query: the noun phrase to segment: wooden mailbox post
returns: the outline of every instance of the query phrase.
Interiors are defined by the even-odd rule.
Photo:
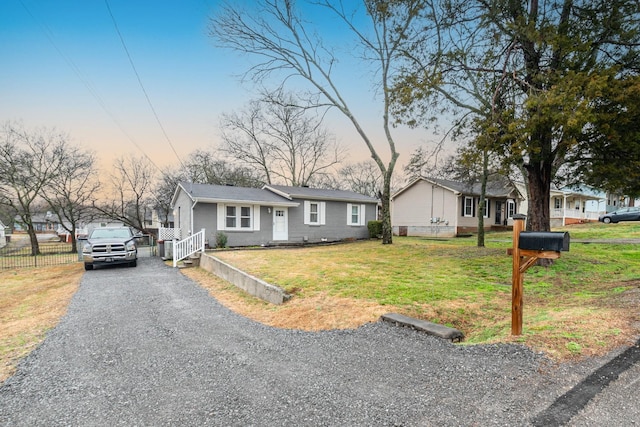
[[[540,259],[558,259],[561,251],[569,251],[569,232],[523,232],[526,215],[516,214],[513,218],[514,222],[513,229],[513,247],[507,250],[508,254],[512,256],[512,335],[521,335],[523,320],[523,276],[527,269],[532,266]]]

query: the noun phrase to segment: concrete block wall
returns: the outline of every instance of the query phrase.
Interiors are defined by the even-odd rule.
[[[291,297],[284,290],[278,287],[246,273],[226,263],[212,255],[204,253],[200,258],[200,267],[231,283],[250,294],[270,303],[280,305]]]

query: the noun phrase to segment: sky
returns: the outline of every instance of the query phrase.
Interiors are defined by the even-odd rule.
[[[20,121],[29,129],[41,127],[52,128],[68,133],[72,143],[95,152],[100,164],[107,170],[116,157],[131,155],[148,157],[159,169],[177,165],[193,151],[217,146],[220,141],[219,123],[221,114],[241,110],[257,93],[253,85],[240,82],[239,76],[253,64],[252,59],[216,47],[207,33],[210,18],[221,8],[218,0],[55,0],[1,0],[0,9],[0,122]],[[388,150],[381,126],[381,114],[369,82],[356,61],[343,61],[340,80],[352,108],[371,134],[377,149],[384,158]],[[335,111],[327,116],[325,126],[348,151],[348,162],[363,161],[370,157],[364,143],[347,120]],[[423,130],[398,129],[395,133],[402,163],[419,144],[437,139]],[[330,19],[317,22],[321,32],[338,39]],[[345,38],[345,50],[349,49],[349,41]]]

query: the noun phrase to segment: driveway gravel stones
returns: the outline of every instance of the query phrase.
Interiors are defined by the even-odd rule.
[[[379,321],[354,330],[310,332],[272,328],[247,319],[226,309],[196,284],[156,258],[142,258],[136,268],[104,268],[86,273],[65,317],[40,346],[21,363],[16,374],[0,386],[0,425],[5,426],[294,426],[525,426],[605,361],[593,359],[578,365],[553,366],[542,356],[518,345],[462,346],[410,329]],[[579,425],[596,425],[604,409],[588,407],[576,417]],[[601,400],[607,403],[626,390],[622,385]],[[627,374],[637,373],[637,364]],[[629,378],[630,387],[640,387]]]

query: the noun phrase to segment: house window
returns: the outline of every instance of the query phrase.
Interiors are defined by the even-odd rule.
[[[557,209],[561,209],[561,199],[559,198],[554,198],[554,208]]]
[[[315,224],[319,223],[319,207],[318,203],[310,203],[310,223]]]
[[[251,211],[250,207],[244,206],[240,208],[241,218],[241,228],[250,228],[251,226]]]
[[[236,206],[227,206],[226,209],[226,225],[225,223],[226,228],[236,228]]]
[[[309,225],[325,225],[326,202],[308,201],[304,201],[304,224]]]
[[[473,217],[473,211],[474,199],[471,197],[464,197],[464,201],[463,216],[466,217]]]
[[[515,202],[512,200],[508,200],[507,203],[507,217],[512,219],[515,214]]]
[[[490,200],[486,199],[485,199],[483,211],[483,217],[485,218],[489,218],[490,212]],[[478,199],[478,206],[479,204],[480,203]]]
[[[225,211],[226,214],[225,219],[225,229],[250,229],[252,216],[251,215],[251,206],[241,206],[227,205]]]
[[[347,204],[347,225],[352,225],[359,226],[365,224],[365,205]]]

